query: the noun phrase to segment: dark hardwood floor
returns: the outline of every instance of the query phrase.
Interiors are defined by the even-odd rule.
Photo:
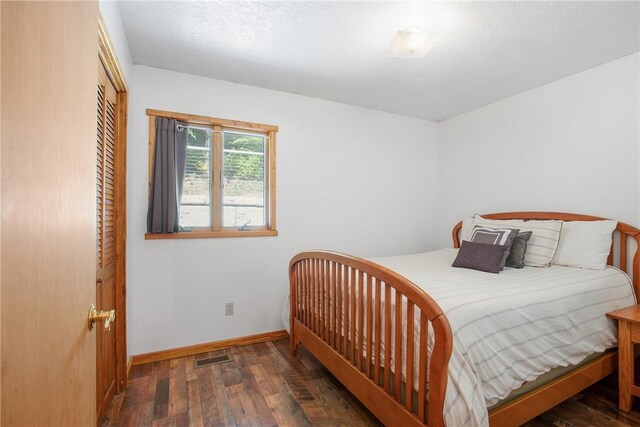
[[[379,422],[320,364],[301,347],[297,359],[289,356],[287,338],[274,341],[132,367],[127,391],[116,396],[102,427],[127,426],[222,426],[226,425],[249,426],[379,426]],[[637,403],[630,415],[617,411],[617,379],[612,375],[525,425],[529,427],[548,426],[566,427],[578,426],[640,426],[640,413]],[[195,368],[196,361],[228,355],[231,361]]]

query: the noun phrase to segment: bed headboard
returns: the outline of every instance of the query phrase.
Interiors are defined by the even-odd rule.
[[[619,268],[624,271],[631,277],[635,292],[638,300],[640,300],[640,250],[640,229],[634,227],[622,222],[618,222],[614,235],[612,246],[608,258],[608,264]],[[587,215],[555,212],[507,212],[503,213],[482,214],[482,218],[501,220],[511,219],[530,220],[552,220],[575,221],[591,221],[604,220],[605,218]],[[454,248],[459,248],[460,244],[459,234],[462,227],[462,222],[458,222],[454,227],[452,233]]]

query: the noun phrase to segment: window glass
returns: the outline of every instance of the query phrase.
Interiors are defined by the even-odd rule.
[[[211,226],[211,174],[210,165],[212,141],[212,132],[209,128],[188,127],[188,142],[186,154],[185,176],[183,186],[183,191],[180,206],[180,215],[179,224],[186,229]]]
[[[265,174],[265,159],[267,151],[267,140],[264,135],[238,132],[234,131],[223,131],[223,172],[222,205],[223,209],[222,226],[238,228],[243,226],[250,227],[262,227],[266,225],[265,216],[266,185]]]

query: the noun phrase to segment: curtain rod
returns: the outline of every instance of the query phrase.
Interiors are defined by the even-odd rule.
[[[240,133],[248,135],[254,135],[258,136],[258,135],[268,140],[269,136],[259,131],[255,132],[249,131],[245,131],[247,132],[237,132],[235,133]],[[178,131],[183,131],[188,128],[189,128],[189,125],[183,125],[177,124],[176,127]],[[212,129],[206,129],[213,133],[224,133],[224,131],[220,131]]]

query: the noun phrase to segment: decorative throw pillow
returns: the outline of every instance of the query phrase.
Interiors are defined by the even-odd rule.
[[[474,227],[474,218],[472,217],[465,217],[462,221],[462,225],[461,229],[459,233],[459,239],[461,243],[464,240],[469,240],[468,237],[471,233]]]
[[[601,270],[605,268],[607,263],[607,259],[611,248],[613,232],[617,225],[617,221],[609,220],[604,220],[600,221],[568,221],[564,223],[557,251],[553,259],[552,264],[590,269]]]
[[[557,249],[563,222],[559,220],[492,220],[483,218],[479,215],[475,215],[473,219],[473,224],[485,227],[506,228],[511,228],[518,229],[522,232],[527,231],[532,231],[532,235],[530,239],[527,243],[527,250],[525,254],[524,262],[526,266],[541,267],[549,267]],[[460,240],[468,240],[467,235],[463,234]],[[465,228],[463,222],[463,231],[472,231]]]
[[[531,238],[532,234],[531,230],[526,232],[519,232],[511,247],[509,255],[506,261],[505,266],[519,269],[525,266],[524,262],[524,258],[527,247],[527,241]]]
[[[475,243],[482,243],[496,245],[503,245],[507,247],[504,254],[504,258],[501,264],[501,271],[504,267],[510,252],[511,247],[518,234],[518,229],[499,229],[484,227],[475,225],[468,240]]]
[[[462,241],[458,254],[451,267],[467,268],[485,272],[495,273],[499,273],[502,268],[504,256],[507,249],[506,245],[498,245],[483,243],[478,243],[467,241]]]

